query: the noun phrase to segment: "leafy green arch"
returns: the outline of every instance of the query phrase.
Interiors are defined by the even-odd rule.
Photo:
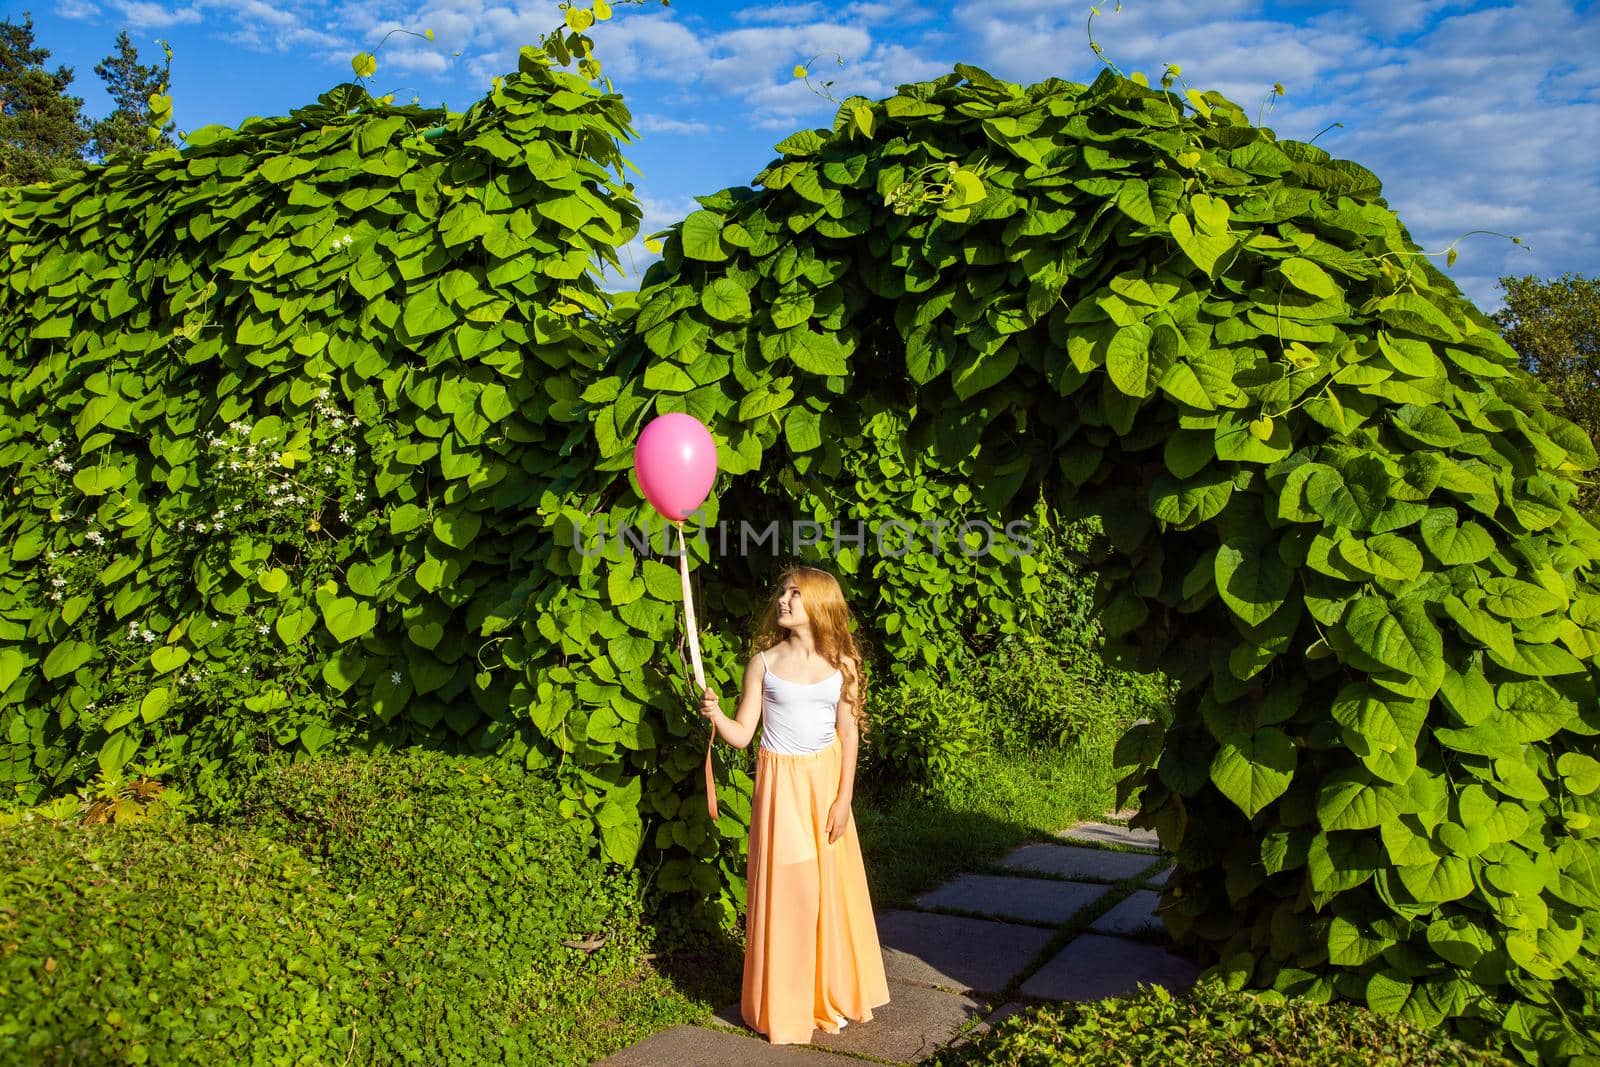
[[[139,759],[172,760],[203,789],[218,766],[255,762],[263,736],[304,756],[341,745],[451,744],[500,751],[561,778],[564,814],[591,822],[609,859],[653,862],[657,888],[714,896],[725,918],[742,899],[749,775],[725,767],[718,823],[692,797],[705,737],[663,664],[679,613],[676,568],[652,558],[580,551],[569,538],[650,518],[626,476],[637,431],[651,412],[691,411],[713,428],[727,480],[706,519],[946,521],[944,547],[887,555],[877,543],[832,557],[894,671],[960,668],[946,656],[969,625],[1014,626],[1040,585],[1026,554],[971,545],[962,522],[1027,517],[1038,500],[1105,520],[1102,614],[1119,663],[1163,667],[1185,686],[1171,734],[1136,731],[1121,746],[1145,812],[1183,863],[1168,889],[1170,924],[1241,980],[1319,996],[1352,995],[1420,1019],[1494,1019],[1551,1059],[1577,1049],[1595,1021],[1596,906],[1596,530],[1572,509],[1573,473],[1596,465],[1590,442],[1552,414],[1487,321],[1420,257],[1366,170],[1257,128],[1215,93],[1190,102],[1116,78],[1018,88],[969,67],[878,102],[849,100],[833,129],[795,134],[753,188],[717,192],[670,235],[640,294],[610,300],[591,273],[638,225],[616,142],[630,133],[623,105],[525,49],[519,69],[464,115],[386,106],[347,86],[288,116],[194,133],[188,147],[0,197],[9,260],[0,266],[0,457],[8,476],[0,536],[0,782],[23,804]],[[706,621],[746,618],[763,568],[695,540]],[[256,446],[250,478],[284,469],[301,485],[294,498],[238,491],[225,449]],[[707,674],[726,693],[743,664],[726,632],[706,635]]]
[[[1182,97],[1106,73],[1088,87],[1052,79],[1024,89],[961,66],[882,101],[846,100],[832,129],[794,134],[751,188],[722,190],[667,234],[592,413],[605,470],[626,470],[635,429],[648,411],[687,410],[712,425],[736,474],[751,473],[807,516],[910,502],[861,491],[876,463],[915,471],[921,512],[955,505],[957,486],[975,488],[984,513],[1016,517],[1039,492],[1067,513],[1101,515],[1111,549],[1099,576],[1109,655],[1128,666],[1165,669],[1182,687],[1172,728],[1138,727],[1118,746],[1124,784],[1180,865],[1163,894],[1168,927],[1237,982],[1315,997],[1349,996],[1426,1024],[1504,1025],[1527,1055],[1559,1059],[1595,1049],[1600,873],[1596,681],[1600,674],[1600,532],[1572,506],[1576,473],[1596,467],[1593,444],[1556,414],[1489,322],[1416,248],[1367,169],[1254,125],[1218,93]],[[918,598],[918,564],[849,556],[840,569],[905,619],[903,652],[941,622]]]
[[[194,131],[184,148],[89,169],[69,182],[4,190],[0,218],[9,255],[0,272],[0,460],[6,471],[0,526],[0,774],[7,802],[29,803],[139,762],[172,767],[212,814],[275,746],[301,757],[349,745],[452,744],[524,754],[525,687],[497,654],[545,577],[551,545],[526,536],[531,514],[592,481],[580,397],[606,353],[609,297],[594,274],[636,232],[641,212],[621,174],[630,118],[621,98],[556,69],[538,49],[524,49],[516,70],[464,113],[392,104],[346,83],[286,116]]]

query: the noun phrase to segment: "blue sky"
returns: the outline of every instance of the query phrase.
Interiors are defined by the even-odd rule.
[[[1158,76],[1165,62],[1180,64],[1190,86],[1221,91],[1253,113],[1276,81],[1287,87],[1264,121],[1281,136],[1307,139],[1337,121],[1316,143],[1377,172],[1389,201],[1426,249],[1441,249],[1468,230],[1493,229],[1523,237],[1531,252],[1492,237],[1468,237],[1450,275],[1486,311],[1501,303],[1495,281],[1501,274],[1600,274],[1600,31],[1596,0],[1545,0],[1507,5],[1429,0],[1346,0],[1342,3],[1170,0],[1105,0],[1094,36],[1117,66]],[[772,145],[797,128],[830,125],[835,107],[792,78],[793,65],[830,52],[813,65],[818,77],[834,78],[833,95],[888,96],[897,84],[936,77],[963,61],[1023,84],[1052,76],[1088,82],[1100,68],[1084,34],[1089,3],[1052,0],[876,0],[864,3],[779,2],[760,5],[688,0],[632,6],[613,0],[615,16],[592,31],[600,59],[632,110],[641,137],[624,151],[645,176],[636,180],[650,233],[694,210],[692,196],[747,182],[773,156]],[[396,34],[380,50],[373,89],[462,110],[486,91],[492,75],[514,69],[517,50],[558,24],[560,9],[552,0],[182,0],[60,0],[47,4],[0,0],[12,19],[32,8],[39,43],[76,71],[75,89],[95,116],[111,106],[92,69],[125,26],[147,62],[160,55],[156,37],[173,42],[175,119],[183,130],[283,112],[352,75],[348,60],[396,27],[435,30],[434,43]],[[654,258],[636,241],[623,258],[640,271]]]

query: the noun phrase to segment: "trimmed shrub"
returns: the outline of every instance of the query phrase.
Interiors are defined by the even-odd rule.
[[[0,828],[0,945],[0,1060],[9,1064],[262,1062],[513,1063],[589,1062],[595,1052],[585,1035],[557,1031],[546,1018],[569,1018],[607,977],[632,970],[641,941],[637,878],[590,857],[594,843],[557,810],[561,798],[554,786],[491,760],[414,751],[401,756],[309,761],[280,769],[256,784],[248,805],[256,824],[76,826],[41,823]],[[593,951],[562,945],[567,940],[596,945]]]
[[[1160,986],[1144,986],[1135,996],[1027,1008],[1003,1020],[994,1030],[957,1049],[943,1049],[927,1062],[934,1067],[1052,1067],[1066,1062],[1084,1067],[1130,1067],[1168,1062],[1189,1067],[1273,1067],[1288,1063],[1312,1067],[1487,1067],[1511,1062],[1494,1052],[1469,1046],[1442,1034],[1348,1004],[1328,1006],[1228,991],[1218,983],[1207,982],[1176,997]]]

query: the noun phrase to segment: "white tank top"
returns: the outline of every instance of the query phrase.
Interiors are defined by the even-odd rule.
[[[800,684],[780,678],[773,674],[769,666],[764,675],[762,712],[763,733],[761,747],[777,754],[800,755],[818,751],[831,744],[835,737],[837,706],[842,690],[843,676],[840,671],[817,683]],[[760,655],[766,665],[764,650]]]

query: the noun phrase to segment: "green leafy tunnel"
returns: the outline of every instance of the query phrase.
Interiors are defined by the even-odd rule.
[[[1346,995],[1425,1023],[1504,1026],[1531,1057],[1590,1055],[1599,1021],[1599,531],[1572,506],[1576,478],[1597,465],[1589,439],[1554,413],[1491,325],[1416,248],[1366,169],[1258,127],[1214,92],[1183,99],[1115,76],[1016,87],[967,66],[881,101],[847,100],[833,129],[796,133],[755,184],[701,197],[635,295],[608,295],[591,271],[631,237],[640,217],[615,144],[632,132],[623,103],[525,51],[520,69],[463,116],[385,105],[348,86],[287,117],[194,134],[188,147],[0,198],[9,259],[0,265],[0,461],[10,478],[0,529],[0,778],[24,804],[139,760],[170,759],[219,804],[228,770],[253,766],[274,743],[302,751],[427,743],[500,751],[561,778],[569,817],[591,820],[609,858],[651,864],[659,888],[705,894],[729,914],[742,900],[749,777],[725,766],[718,823],[693,791],[705,735],[685,707],[676,567],[634,552],[585,552],[584,538],[650,518],[627,474],[638,430],[653,413],[690,411],[713,430],[723,473],[706,520],[947,523],[945,546],[893,553],[868,540],[830,557],[890,672],[959,669],[950,653],[973,625],[1013,626],[1040,585],[1026,553],[973,543],[969,519],[999,527],[1045,507],[1101,520],[1108,543],[1097,595],[1113,661],[1166,672],[1182,686],[1171,730],[1136,728],[1118,747],[1125,783],[1180,864],[1163,895],[1168,926],[1238,982],[1321,998]],[[739,627],[757,605],[767,567],[693,540],[710,680],[726,693],[742,675]]]
[[[598,411],[596,440],[619,469],[645,396],[667,392],[731,441],[745,441],[805,514],[823,514],[861,482],[855,442],[868,420],[891,419],[931,479],[981,486],[984,510],[1014,518],[1039,494],[1067,514],[1100,516],[1113,551],[1099,574],[1109,656],[1136,669],[1161,668],[1182,685],[1173,727],[1138,726],[1119,745],[1124,795],[1140,788],[1141,814],[1180,863],[1163,896],[1166,923],[1181,942],[1204,946],[1233,981],[1326,999],[1346,995],[1431,1026],[1448,1017],[1504,1023],[1523,1048],[1558,1058],[1594,1050],[1600,878],[1596,679],[1600,653],[1600,532],[1572,506],[1576,476],[1597,464],[1591,441],[1555,413],[1488,320],[1418,251],[1365,168],[1251,125],[1236,106],[1212,92],[1189,101],[1107,74],[1088,87],[1052,80],[1025,89],[961,67],[879,102],[847,101],[833,129],[795,134],[754,184],[712,195],[666,239],[663,261],[648,273],[617,371],[619,396]],[[880,562],[871,571],[888,604],[914,601],[915,589]]]

